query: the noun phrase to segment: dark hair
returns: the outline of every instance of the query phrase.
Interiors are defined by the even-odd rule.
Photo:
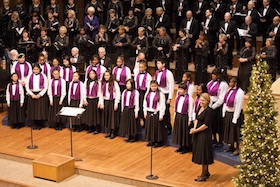
[[[95,58],[97,58],[99,63],[100,61],[100,57],[98,55],[94,54],[91,59],[92,62],[94,59]]]
[[[34,64],[32,69],[37,68],[35,67],[39,68],[40,72],[43,70],[41,69],[40,65],[35,63],[36,64]]]
[[[14,73],[11,74],[10,78],[10,82],[12,85],[13,81],[12,79],[13,75],[18,75],[18,74],[14,72]],[[20,80],[17,80],[17,84],[19,81]],[[18,79],[19,79],[19,78],[18,77]]]
[[[192,82],[192,76],[191,72],[187,71],[186,71],[182,74],[185,75],[186,75],[189,80],[188,80],[191,84]]]
[[[219,68],[215,68],[212,72],[212,74],[216,75],[217,76],[221,75],[220,74],[220,69]]]
[[[151,87],[152,84],[156,84],[158,87],[158,82],[155,80],[151,80],[150,85]],[[160,90],[158,89],[155,91],[158,93],[159,97],[158,102],[160,101]],[[151,92],[151,88],[149,88],[149,92]]]
[[[134,79],[130,78],[132,79],[129,79],[126,81],[127,82],[125,83],[130,82],[131,86],[132,86],[131,90],[132,92],[135,88],[135,83]]]
[[[87,78],[87,81],[86,88],[89,88],[90,83],[94,81],[94,82],[98,83],[98,77],[96,71],[92,69],[93,70],[89,71]],[[90,72],[94,72],[96,76],[94,77],[96,78],[92,79],[90,77]]]
[[[122,60],[123,64],[125,64],[125,60],[124,56],[119,56],[116,58]]]
[[[60,72],[58,68],[56,66],[52,72],[52,74],[56,71]]]
[[[162,58],[159,58],[155,61],[159,62],[158,61],[162,63],[162,64],[166,64],[166,59]]]
[[[251,44],[252,46],[252,39],[247,37],[245,38],[245,42],[247,42]]]
[[[183,89],[186,90],[187,86],[186,84],[182,82],[183,83],[179,83],[178,87],[179,89]]]
[[[236,87],[239,88],[240,86],[240,79],[237,77],[233,76],[230,80],[236,83]]]
[[[182,28],[178,31],[181,31],[186,37],[186,33],[185,29]]]
[[[203,93],[208,93],[208,91],[206,85],[203,83],[201,83],[197,86],[200,87],[201,87]]]
[[[40,57],[44,57],[45,59],[45,57],[41,51],[38,55],[38,60]]]
[[[114,82],[115,80],[114,75],[113,75],[111,70],[106,70],[103,75],[102,80],[102,86],[105,82],[106,84],[106,81],[104,77],[105,75],[105,73],[109,73],[110,74],[110,78],[108,82],[109,82],[108,90],[110,90],[111,87],[114,86]]]
[[[140,64],[146,65],[144,66],[147,67],[147,61],[145,60],[140,60],[139,63]]]

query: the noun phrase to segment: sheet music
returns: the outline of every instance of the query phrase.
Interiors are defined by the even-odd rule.
[[[280,15],[280,12],[276,9],[274,9],[277,14]]]
[[[224,30],[221,26],[220,28],[225,35],[226,33],[225,28]]]
[[[246,17],[246,14],[242,14],[241,12],[234,13],[236,14],[234,15],[239,16]]]
[[[95,45],[95,43],[93,41],[89,40],[88,41],[89,43],[93,45]]]
[[[24,29],[24,27],[20,28],[17,28],[15,29],[19,35],[21,35]]]
[[[242,29],[237,28],[237,29],[239,36],[244,36],[251,37],[251,35],[247,34],[246,31],[248,30]]]
[[[257,12],[261,19],[263,16],[259,11],[258,11]]]
[[[69,116],[75,117],[76,116],[82,114],[85,110],[84,108],[70,107],[63,107],[60,112],[60,115]]]
[[[90,29],[92,27],[89,22],[85,23],[87,24]]]

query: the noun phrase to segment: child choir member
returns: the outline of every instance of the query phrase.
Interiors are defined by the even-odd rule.
[[[73,78],[69,85],[68,94],[68,105],[71,107],[77,107],[81,108],[83,107],[84,95],[84,83],[78,79],[80,78],[78,73],[76,72],[74,73],[73,74]],[[83,130],[81,125],[80,124],[80,120],[76,118],[72,120],[73,130],[73,131],[77,131],[80,132]]]
[[[73,73],[76,72],[76,67],[71,64],[69,60],[69,57],[67,56],[66,55],[63,59],[63,64],[62,68],[60,72],[60,76],[65,80],[66,80],[67,83],[71,82],[73,77]]]
[[[102,94],[100,95],[100,99],[99,103],[102,110],[101,121],[102,126],[105,130],[107,134],[106,134],[105,138],[115,139],[113,138],[115,138],[117,134],[116,133],[119,126],[119,120],[120,116],[119,116],[117,111],[120,100],[121,95],[120,90],[118,83],[114,80],[114,77],[109,69],[103,75],[101,90]]]
[[[165,67],[166,63],[166,60],[162,58],[157,60],[157,66],[158,70],[156,71],[154,79],[157,81],[158,85],[159,88],[164,95],[165,97],[166,104],[166,108],[164,118],[164,124],[166,127],[168,131],[168,135],[169,133],[170,135],[172,128],[170,121],[170,110],[169,112],[171,100],[173,98],[174,88],[174,77],[171,71],[169,70]]]
[[[136,136],[138,132],[141,132],[141,129],[138,118],[139,106],[139,93],[135,88],[135,83],[133,79],[130,79],[126,81],[126,88],[122,94],[121,98],[122,117],[121,115],[120,128],[119,133],[128,137],[128,139],[124,141],[129,142],[131,142],[132,143],[136,141]]]
[[[26,84],[26,90],[28,95],[27,112],[27,119],[31,120],[34,131],[35,129],[40,130],[43,126],[43,122],[48,119],[48,97],[46,91],[47,93],[48,85],[48,80],[46,76],[42,71],[39,65],[37,64],[36,63],[33,67],[33,73],[30,75]]]
[[[50,64],[46,62],[45,56],[41,53],[40,52],[38,59],[38,64],[42,70],[42,74],[43,72],[50,81],[51,78],[51,68]]]
[[[223,146],[222,142],[223,132],[223,125],[222,112],[222,108],[224,101],[224,97],[226,93],[228,88],[228,84],[224,81],[222,76],[220,76],[220,70],[216,68],[212,72],[212,80],[208,82],[207,86],[208,94],[210,95],[211,101],[209,106],[213,109],[213,117],[214,115],[213,122],[213,127],[212,131],[213,135],[213,143],[218,143],[215,145],[218,146]],[[217,137],[217,133],[219,137],[219,141],[217,142]]]
[[[230,145],[231,146],[224,151],[234,151],[232,155],[238,155],[239,153],[240,128],[244,121],[244,115],[242,109],[243,104],[244,100],[244,92],[240,87],[239,89],[238,80],[236,77],[232,77],[230,80],[229,84],[229,88],[224,98],[223,112],[224,122],[224,139],[223,137],[224,142]],[[236,148],[234,148],[234,144],[236,141]]]
[[[100,107],[99,103],[99,99],[101,92],[101,84],[98,80],[98,76],[96,71],[92,69],[87,75],[87,79],[85,82],[85,89],[84,93],[86,94],[84,98],[84,105],[86,110],[82,116],[81,121],[84,124],[88,126],[88,133],[98,134],[101,130],[100,125],[101,124],[99,107]]]
[[[175,113],[174,128],[173,133],[172,142],[180,146],[176,151],[177,152],[181,152],[179,153],[184,154],[190,151],[191,142],[190,129],[191,124],[192,120],[193,108],[193,100],[192,96],[188,95],[187,90],[187,85],[183,83],[180,83],[178,89],[178,93],[175,100]]]
[[[192,83],[192,76],[190,72],[184,72],[182,77],[182,81],[185,85],[186,83],[186,90],[188,94],[188,95],[192,97],[194,92],[194,85]]]
[[[23,106],[24,102],[24,98],[25,98],[23,86],[19,83],[18,75],[16,73],[12,73],[10,82],[7,86],[6,93],[6,98],[8,109],[8,116],[9,126],[10,124],[11,128],[15,128],[19,129],[25,122],[25,111]]]
[[[160,91],[158,84],[156,80],[152,80],[150,84],[149,92],[148,90],[146,94],[145,93],[143,104],[144,109],[143,107],[144,116],[146,120],[145,136],[145,140],[149,142],[146,146],[153,146],[154,148],[162,146],[167,137],[166,129],[162,123],[163,123],[165,110],[166,108],[166,103],[164,94]]]
[[[126,81],[129,79],[131,79],[131,72],[130,68],[125,65],[124,58],[123,56],[119,56],[117,59],[116,64],[117,65],[113,70],[113,74],[120,87],[121,92],[123,92],[125,90],[126,86]]]
[[[85,76],[87,80],[90,71],[93,70],[96,72],[97,78],[97,79],[101,81],[104,73],[106,71],[106,67],[104,67],[104,66],[100,64],[100,59],[98,55],[93,55],[90,62],[92,64],[88,66],[86,70],[86,74]]]
[[[65,101],[66,91],[66,81],[60,77],[60,74],[58,69],[54,69],[56,70],[53,70],[52,75],[53,78],[49,81],[48,90],[49,103],[50,103],[49,109],[48,122],[50,123],[54,123],[54,128],[57,130],[62,130],[64,124],[63,123],[65,122],[62,117],[56,116],[56,115],[62,108],[62,107],[66,105]]]
[[[54,58],[52,61],[52,65],[50,70],[51,76],[52,79],[53,77],[53,72],[54,70],[58,70],[59,72],[63,69],[62,68],[59,64],[59,62],[57,58]]]
[[[16,73],[18,76],[19,82],[23,85],[21,86],[25,86],[28,80],[28,78],[32,73],[32,67],[30,63],[25,61],[25,55],[22,53],[21,52],[18,56],[18,62],[14,63],[11,70],[11,73]]]
[[[197,114],[196,120],[194,122],[194,128],[190,129],[190,133],[193,134],[193,147],[192,151],[193,153],[192,157],[192,161],[197,164],[202,165],[202,174],[195,179],[195,181],[199,182],[206,181],[210,176],[209,170],[208,169],[208,165],[214,163],[213,156],[213,147],[211,141],[211,126],[213,122],[213,112],[211,108],[209,106],[210,102],[210,98],[208,94],[207,93],[203,93],[200,97],[200,108]]]
[[[151,75],[147,72],[147,61],[145,60],[141,60],[139,63],[139,73],[135,75],[135,86],[139,93],[139,104],[140,108],[139,113],[139,117],[141,125],[144,126],[144,122],[143,105],[144,98],[145,94],[150,87],[150,83],[152,79]]]

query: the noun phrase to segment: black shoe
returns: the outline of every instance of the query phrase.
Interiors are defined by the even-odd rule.
[[[131,143],[132,143],[136,142],[136,138],[135,140],[134,138],[129,141]]]
[[[91,130],[90,128],[87,132],[88,134],[93,132],[92,128]]]
[[[116,136],[115,134],[111,134],[110,139],[114,139]]]
[[[109,138],[111,135],[111,133],[107,133],[105,137],[105,138]]]
[[[150,142],[145,146],[149,146],[147,147],[152,146],[155,144],[151,142]]]
[[[218,147],[222,147],[223,145],[223,143],[219,142],[213,146]]]
[[[99,131],[95,130],[93,133],[94,135],[99,134]]]
[[[176,149],[175,152],[181,152],[183,150],[181,146],[180,148]]]
[[[162,144],[160,143],[154,143],[156,144],[152,147],[155,148],[162,147]]]
[[[36,130],[41,130],[43,128],[40,126],[36,128],[38,129]]]
[[[127,142],[127,143],[131,141],[131,139],[129,138],[124,141]]]
[[[55,130],[58,131],[59,129],[59,127],[55,127]]]
[[[185,154],[189,152],[186,148],[185,150],[183,150],[182,149],[181,154]]]

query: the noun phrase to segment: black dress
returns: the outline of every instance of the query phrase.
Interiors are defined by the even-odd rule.
[[[188,38],[183,39],[181,38],[177,38],[176,43],[176,44],[180,44],[180,46],[176,52],[177,56],[176,59],[176,80],[179,81],[180,81],[184,72],[188,70],[188,63],[186,62],[190,61],[186,58],[189,57],[189,46],[190,42]]]
[[[197,119],[198,121],[196,129],[203,125],[209,126],[208,127],[208,128],[200,132],[193,134],[193,152],[192,161],[197,164],[208,165],[214,163],[213,156],[212,137],[211,128],[213,115],[212,114],[212,109],[208,106],[205,110],[200,113],[197,114]]]
[[[195,66],[195,85],[197,85],[201,83],[207,84],[208,80],[207,67],[207,59],[209,46],[208,42],[204,42],[204,45],[203,43],[202,48],[196,48]]]

